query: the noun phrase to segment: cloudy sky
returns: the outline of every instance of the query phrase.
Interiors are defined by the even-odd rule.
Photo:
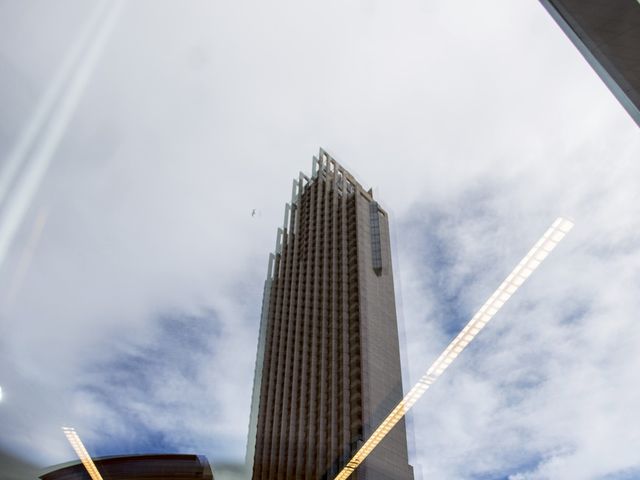
[[[640,301],[640,130],[536,0],[269,1],[65,0],[0,0],[0,356],[0,449],[44,467],[75,457],[59,427],[74,425],[92,455],[180,451],[206,454],[214,464],[243,460],[263,281],[294,175],[308,170],[320,145],[358,177],[390,212],[405,381],[416,380],[559,214],[575,219],[576,228],[414,409],[410,442],[417,478],[478,479],[628,479],[640,477],[640,325],[636,319]]]

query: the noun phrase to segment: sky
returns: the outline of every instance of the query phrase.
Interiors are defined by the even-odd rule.
[[[59,427],[74,426],[92,455],[152,452],[192,452],[207,455],[214,465],[244,460],[263,280],[294,177],[311,170],[311,158],[322,146],[373,192],[390,216],[405,389],[419,377],[558,215],[572,218],[577,226],[415,407],[410,417],[410,451],[417,478],[532,480],[566,478],[620,480],[640,477],[640,384],[640,325],[636,319],[640,300],[639,129],[537,0],[444,1],[436,0],[294,2],[126,0],[0,0],[0,175],[14,172],[0,208],[0,449],[42,467],[75,458]]]

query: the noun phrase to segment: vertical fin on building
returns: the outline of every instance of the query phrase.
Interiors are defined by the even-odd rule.
[[[269,307],[272,281],[274,276],[275,260],[275,253],[270,253],[268,262],[267,275],[264,285],[261,313],[258,338],[258,345],[254,373],[254,380],[252,393],[251,404],[245,462],[245,472],[247,480],[252,474],[255,454],[258,417],[260,406],[260,399],[262,380],[264,355],[266,338],[267,320]]]
[[[267,280],[272,280],[273,278],[274,272],[275,256],[272,252],[269,256],[268,269],[267,276]]]
[[[283,227],[282,225],[283,230],[285,230],[289,228],[288,223],[289,225],[289,217],[291,209],[291,205],[289,203],[285,204],[285,209],[283,223]]]
[[[329,163],[332,158],[321,146],[319,149],[319,172],[327,174],[329,169]]]
[[[282,228],[278,228],[276,242],[275,254],[277,255],[281,253],[282,248],[283,236],[284,232]]]
[[[291,208],[291,225],[289,231],[294,234],[297,233],[297,226],[299,222],[298,214],[299,208],[299,201],[305,187],[309,181],[309,177],[308,177],[301,171],[297,180],[295,178],[293,181],[292,191]]]
[[[298,181],[294,178],[292,182],[291,202],[289,202],[293,205],[297,202],[298,194]]]

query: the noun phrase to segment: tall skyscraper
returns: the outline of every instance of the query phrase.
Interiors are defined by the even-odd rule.
[[[285,207],[284,227],[278,230],[275,254],[271,254],[265,286],[247,454],[253,480],[292,479],[332,479],[402,397],[401,371],[391,258],[388,215],[374,199],[371,190],[367,191],[349,173],[324,151],[320,150],[319,158],[314,158],[311,178],[301,173],[294,182],[291,203]],[[352,477],[361,480],[413,480],[413,469],[408,463],[406,429],[402,420]]]
[[[640,127],[640,1],[636,0],[540,0],[544,6],[594,69],[634,120]]]

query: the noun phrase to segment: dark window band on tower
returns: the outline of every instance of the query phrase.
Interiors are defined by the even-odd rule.
[[[381,245],[380,236],[380,230],[378,208],[378,202],[372,201],[369,206],[370,216],[371,247],[372,255],[372,263],[373,269],[377,275],[381,275],[382,271]]]

